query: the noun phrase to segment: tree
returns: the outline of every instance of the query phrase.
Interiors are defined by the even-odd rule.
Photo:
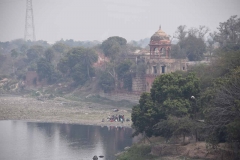
[[[180,48],[179,44],[172,44],[171,47],[171,57],[177,59],[185,59],[187,56],[185,50]]]
[[[109,63],[108,64],[106,69],[109,74],[114,78],[115,86],[116,89],[118,86],[118,77],[116,71],[117,64],[119,63],[122,58],[123,60],[124,55],[126,52],[126,47],[127,49],[126,43],[127,43],[126,39],[122,38],[123,37],[113,36],[115,37],[110,37],[102,43],[101,47],[104,53],[104,55],[110,58],[111,62]]]
[[[176,38],[180,41],[181,41],[187,36],[186,25],[180,25],[177,29],[177,31],[175,33],[174,38]]]
[[[218,28],[219,32],[212,33],[214,34],[214,40],[219,43],[220,47],[226,51],[230,49],[239,50],[240,48],[240,18],[237,18],[237,15],[233,15],[235,16],[232,16],[225,22],[220,23]]]
[[[239,101],[240,93],[240,67],[238,67],[238,68],[232,71],[231,75],[227,76],[216,90],[214,99],[213,100],[213,104],[211,108],[209,110],[207,114],[207,122],[209,126],[211,129],[210,135],[214,134],[220,128],[227,128],[227,132],[229,140],[240,141],[237,131],[239,130],[238,126],[240,125],[240,99]]]
[[[171,56],[175,58],[186,58],[186,57],[191,61],[198,61],[203,59],[203,54],[206,50],[206,46],[204,42],[204,36],[208,33],[209,29],[205,26],[199,26],[199,28],[190,28],[187,32],[186,30],[186,26],[184,25],[180,26],[179,26],[176,32],[174,38],[176,38],[179,40],[177,44],[172,46]]]
[[[5,61],[7,57],[4,55],[0,54],[0,68],[2,66]]]
[[[94,70],[92,66],[97,60],[98,58],[97,54],[91,49],[89,49],[78,47],[79,48],[74,48],[69,51],[66,56],[62,58],[58,64],[58,68],[61,72],[65,74],[69,74],[74,80],[76,82],[79,84],[83,84],[88,80],[94,75]]]
[[[86,66],[83,64],[79,63],[75,65],[72,69],[71,76],[76,83],[82,85],[88,80],[88,75],[87,75],[88,73],[86,71]]]
[[[127,43],[126,39],[125,39],[121,37],[115,36],[113,37],[109,37],[107,40],[103,41],[102,46],[101,46],[105,55],[105,56],[109,57],[113,60],[114,59],[123,51],[124,47],[126,47],[126,43]]]
[[[133,135],[137,135],[140,133],[142,133],[149,137],[153,135],[153,127],[159,120],[164,118],[164,115],[160,113],[158,107],[155,106],[149,93],[143,93],[140,98],[139,103],[139,104],[134,106],[132,110],[132,116],[131,114],[133,125],[133,127],[135,131],[133,134]]]
[[[89,49],[88,49],[83,53],[82,57],[82,61],[83,59],[85,66],[86,64],[88,78],[91,79],[90,69],[93,69],[91,68],[93,64],[93,63],[97,62],[98,58],[98,56],[93,50]]]
[[[203,40],[202,38],[198,38],[196,37],[191,34],[183,40],[179,42],[180,50],[181,48],[190,61],[198,61],[203,59],[203,53],[206,52],[206,45]]]
[[[12,51],[11,49],[11,57],[15,58],[14,59],[18,57],[19,53],[15,50],[17,49],[13,49]]]
[[[37,72],[39,76],[40,80],[45,79],[47,79],[48,83],[54,83],[58,81],[61,76],[60,73],[55,70],[53,65],[46,59],[44,58],[40,58],[37,63]]]
[[[54,50],[52,48],[48,48],[45,52],[45,57],[47,61],[51,63],[54,57]]]
[[[187,117],[180,118],[172,116],[169,116],[166,120],[164,119],[160,120],[155,126],[154,124],[154,134],[157,135],[163,136],[166,140],[167,142],[172,136],[176,136],[181,135],[183,136],[183,144],[185,144],[185,136],[190,134],[192,131],[194,127],[194,123],[190,118],[186,116]]]
[[[43,58],[41,58],[37,63],[37,72],[40,78],[40,80],[45,78],[49,80],[51,79],[51,75],[52,75],[54,69],[50,62],[47,60]]]
[[[60,59],[59,63],[57,65],[57,69],[62,73],[66,75],[67,75],[70,69],[69,65],[68,64],[68,58],[66,57],[62,57],[64,58]]]
[[[199,87],[199,81],[194,74],[190,73],[185,77],[175,73],[165,74],[160,76],[155,79],[152,86],[151,93],[143,93],[140,98],[139,104],[133,107],[132,117],[133,125],[136,131],[136,134],[145,132],[149,136],[154,135],[154,125],[163,120],[167,120],[169,116],[174,116],[180,118],[187,116],[193,118],[197,110],[196,106],[192,106],[190,97],[193,95],[196,97],[199,97],[200,88]]]
[[[115,84],[114,79],[108,72],[104,71],[105,72],[102,72],[100,76],[99,85],[104,92],[107,93],[112,92],[110,91],[114,90]]]
[[[124,83],[124,88],[127,88],[130,92],[132,89],[132,73],[130,71],[132,64],[133,63],[129,60],[125,60],[121,62],[117,65],[116,70],[118,78],[118,79],[123,81]]]
[[[30,62],[37,59],[37,58],[41,57],[41,56],[44,52],[44,48],[41,46],[36,45],[34,46],[33,46],[29,49],[27,51],[27,55],[29,62]]]
[[[62,53],[66,53],[69,49],[69,48],[66,44],[59,42],[55,43],[52,47],[56,52]]]

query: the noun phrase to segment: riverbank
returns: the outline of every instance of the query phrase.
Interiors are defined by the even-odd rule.
[[[48,122],[63,123],[80,124],[89,125],[110,126],[114,126],[131,127],[131,121],[127,122],[108,122],[107,119],[108,115],[120,115],[118,114],[124,115],[125,119],[131,118],[131,110],[128,108],[118,108],[119,112],[114,112],[114,107],[109,105],[104,105],[95,103],[69,100],[61,97],[57,97],[53,99],[49,100],[38,100],[34,98],[30,97],[12,96],[0,96],[0,120],[23,120],[27,121]]]

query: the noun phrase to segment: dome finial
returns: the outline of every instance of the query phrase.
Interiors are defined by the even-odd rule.
[[[160,24],[159,29],[161,29],[161,25]]]

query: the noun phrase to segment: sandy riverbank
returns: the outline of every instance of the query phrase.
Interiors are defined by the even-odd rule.
[[[106,122],[108,115],[124,114],[125,118],[131,118],[131,114],[128,108],[117,108],[119,109],[118,113],[113,111],[113,106],[97,104],[95,103],[75,101],[71,101],[61,97],[54,98],[53,100],[48,100],[40,101],[30,97],[12,96],[0,96],[0,120],[24,120],[28,121],[49,122],[65,123],[84,124],[89,125],[112,126],[118,126],[131,127],[131,121],[122,123],[118,122]],[[103,117],[105,121],[102,122]]]

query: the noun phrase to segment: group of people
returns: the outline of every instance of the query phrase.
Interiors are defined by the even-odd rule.
[[[115,115],[110,116],[110,114],[107,118],[107,121],[114,122],[114,121],[118,122],[118,121],[123,123],[125,120],[124,115],[119,114],[118,116],[117,114]]]

